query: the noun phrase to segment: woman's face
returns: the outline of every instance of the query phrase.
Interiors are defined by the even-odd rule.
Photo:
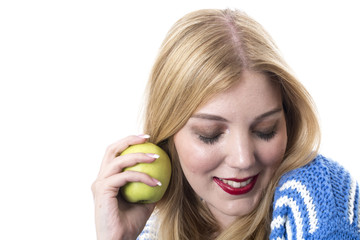
[[[285,152],[287,141],[286,123],[282,105],[280,89],[273,83],[265,75],[251,71],[246,71],[241,76],[238,83],[225,92],[216,96],[196,111],[181,130],[174,137],[175,144],[182,169],[188,181],[196,193],[207,205],[221,226],[225,227],[232,223],[238,216],[242,216],[252,211],[259,202],[263,192],[283,158]]]

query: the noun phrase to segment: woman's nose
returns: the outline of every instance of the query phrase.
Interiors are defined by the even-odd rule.
[[[233,168],[243,169],[245,170],[251,168],[255,163],[255,151],[253,141],[251,140],[251,136],[249,136],[245,134],[238,134],[240,135],[230,138],[228,143],[227,144],[227,155],[225,160],[227,164],[228,165]]]

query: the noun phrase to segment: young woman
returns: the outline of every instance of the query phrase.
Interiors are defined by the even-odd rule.
[[[359,196],[359,186],[342,167],[317,153],[320,140],[319,126],[311,97],[294,76],[282,58],[275,44],[265,30],[255,21],[242,12],[229,10],[201,10],[186,15],[173,26],[164,41],[149,80],[144,131],[146,135],[130,136],[113,144],[107,149],[98,177],[92,187],[94,196],[96,224],[98,239],[236,239],[360,239]],[[156,204],[130,204],[118,197],[118,190],[128,182],[139,181],[156,188],[158,181],[145,174],[120,170],[140,162],[151,162],[155,160],[153,156],[140,153],[119,156],[128,146],[145,142],[150,141],[160,146],[169,154],[172,161],[172,177],[167,191],[161,201]]]

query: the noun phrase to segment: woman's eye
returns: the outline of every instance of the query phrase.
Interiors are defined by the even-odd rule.
[[[219,139],[221,135],[222,134],[215,134],[217,135],[210,136],[198,135],[200,140],[205,143],[208,144],[212,144],[216,143]]]
[[[256,132],[256,135],[261,139],[266,141],[270,141],[276,134],[276,132],[277,131],[273,130],[269,132]]]

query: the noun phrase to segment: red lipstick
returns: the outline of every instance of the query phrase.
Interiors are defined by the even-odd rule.
[[[245,194],[251,191],[253,188],[255,186],[258,175],[255,176],[242,179],[233,179],[235,178],[222,179],[215,177],[213,177],[214,182],[218,184],[219,187],[223,189],[226,193],[228,193],[232,195],[240,195]],[[249,183],[246,185],[242,187],[234,187],[224,182],[223,180],[228,181],[233,181],[238,183],[247,181],[250,179],[251,179]]]

